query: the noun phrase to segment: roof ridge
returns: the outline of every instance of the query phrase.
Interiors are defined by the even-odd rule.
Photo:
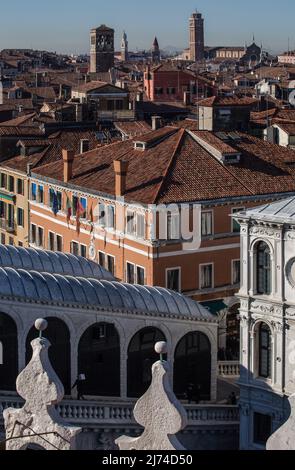
[[[177,152],[181,143],[183,137],[186,132],[186,130],[184,129],[180,129],[180,136],[176,144],[175,148],[173,152],[170,160],[168,164],[165,172],[163,176],[162,182],[160,184],[154,199],[154,202],[156,202],[160,194],[160,192],[164,184],[166,177],[167,177]],[[171,135],[174,136],[177,132],[174,134]]]

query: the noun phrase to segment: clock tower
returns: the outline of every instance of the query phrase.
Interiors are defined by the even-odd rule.
[[[91,30],[90,37],[91,44],[90,55],[90,73],[94,73],[107,72],[114,67],[114,30],[110,28],[105,25],[102,25],[99,27]]]

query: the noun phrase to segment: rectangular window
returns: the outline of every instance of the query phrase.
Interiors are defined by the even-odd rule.
[[[106,209],[105,204],[101,203],[99,203],[99,225],[103,227],[107,226],[106,225]]]
[[[174,95],[176,93],[176,89],[173,87],[168,87],[167,90],[167,94],[170,95]]]
[[[87,216],[87,199],[85,198],[80,198],[80,203],[84,210],[83,215],[82,213],[82,218],[86,218]]]
[[[24,181],[22,179],[18,178],[17,181],[17,194],[20,195],[24,195]]]
[[[145,215],[143,214],[137,214],[137,222],[136,226],[137,232],[137,237],[143,239],[145,238]]]
[[[137,284],[139,285],[143,285],[141,286],[145,285],[145,269],[141,267],[137,266]]]
[[[168,240],[179,240],[180,236],[180,221],[179,214],[176,214],[168,213],[167,218],[167,236]]]
[[[62,193],[58,191],[53,190],[55,189],[50,189],[49,192],[49,204],[51,208],[53,208],[54,200],[55,195],[56,195],[57,201],[57,207],[58,211],[61,211],[62,207]],[[43,198],[45,197],[43,196],[42,196]],[[40,194],[39,195],[40,197]]]
[[[74,217],[76,216],[77,212],[77,208],[78,198],[75,196],[73,196],[72,199],[72,213]]]
[[[10,204],[8,204],[7,207],[7,226],[8,230],[14,230],[15,221],[14,214],[14,206]]]
[[[31,224],[31,244],[32,244],[36,245],[37,243],[37,226],[35,224]]]
[[[20,208],[17,208],[17,225],[21,227],[24,227],[24,210]]]
[[[176,269],[171,269],[167,270],[166,275],[166,285],[167,289],[174,290],[172,291],[180,292],[181,288],[180,281],[180,269],[178,268]]]
[[[44,245],[44,229],[42,227],[38,227],[38,247],[43,247]]]
[[[1,235],[1,244],[5,244],[5,233],[2,232]]]
[[[9,245],[14,246],[14,241],[13,237],[9,237]]]
[[[203,289],[209,289],[213,287],[213,265],[211,264],[207,264],[209,265],[205,265],[201,266],[201,273],[200,288]]]
[[[75,256],[79,256],[79,243],[73,241],[71,244],[71,253],[75,255]]]
[[[161,87],[155,87],[155,94],[158,95],[162,95],[163,93],[163,88]]]
[[[115,227],[115,206],[109,205],[107,209],[107,214],[108,228],[114,229]]]
[[[7,175],[5,173],[1,173],[1,177],[0,181],[1,187],[2,189],[6,189],[6,187]]]
[[[49,232],[48,237],[48,249],[51,251],[55,251],[55,234],[51,232]]]
[[[56,235],[56,251],[61,252],[63,251],[63,237],[59,235]]]
[[[232,281],[233,285],[235,285],[240,284],[240,280],[241,278],[240,274],[241,266],[240,260],[234,260],[232,263],[232,271],[233,269],[232,276]]]
[[[14,178],[13,176],[9,176],[8,181],[8,191],[14,193]]]
[[[32,183],[31,186],[31,199],[32,201],[36,201],[37,199],[37,185],[34,183]]]
[[[81,243],[80,248],[80,256],[85,257],[83,258],[87,258],[87,249],[86,245],[82,245]]]
[[[232,219],[232,232],[235,233],[240,233],[240,225],[236,220]],[[242,208],[234,208],[236,209],[232,209],[232,214],[235,214],[240,212],[246,209]]]
[[[104,253],[100,251],[99,252],[99,265],[104,268],[106,267],[106,258],[105,253]]]
[[[38,185],[38,198],[37,198],[39,203],[42,204],[44,203],[44,189],[42,185]]]
[[[127,272],[126,279],[127,283],[131,284],[135,284],[135,266],[132,264],[127,262]]]
[[[115,258],[112,256],[108,255],[107,258],[107,269],[114,277],[115,273]]]
[[[135,214],[132,212],[128,211],[127,214],[127,234],[132,235],[134,235],[135,231]]]
[[[272,419],[270,415],[266,415],[259,413],[254,413],[254,442],[255,444],[264,445],[266,444],[268,440],[272,433]]]
[[[202,212],[202,236],[206,237],[207,236],[211,236],[213,233],[213,220],[212,213],[211,211],[209,212]]]

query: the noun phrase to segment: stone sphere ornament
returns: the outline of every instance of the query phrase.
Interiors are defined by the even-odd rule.
[[[156,342],[155,349],[156,353],[162,355],[167,354],[168,351],[167,342],[158,342],[157,344]]]
[[[48,326],[48,324],[47,320],[43,319],[37,319],[35,322],[35,328],[40,332],[42,332],[46,330]]]

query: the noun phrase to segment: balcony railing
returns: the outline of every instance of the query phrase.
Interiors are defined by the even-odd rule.
[[[133,413],[134,403],[120,403],[113,402],[107,403],[103,403],[84,401],[74,401],[66,400],[59,404],[56,408],[61,417],[71,424],[83,426],[90,425],[114,426],[112,425],[124,426],[128,425],[135,426],[136,423],[133,417]],[[229,425],[238,425],[239,421],[239,406],[211,405],[185,405],[188,419],[188,426]],[[17,398],[8,398],[2,397],[0,400],[0,422],[3,420],[2,415],[4,410],[8,408],[21,408],[23,405],[23,401]]]
[[[222,362],[218,362],[218,372],[219,376],[228,377],[239,377],[240,375],[240,365],[239,361],[220,361]]]

